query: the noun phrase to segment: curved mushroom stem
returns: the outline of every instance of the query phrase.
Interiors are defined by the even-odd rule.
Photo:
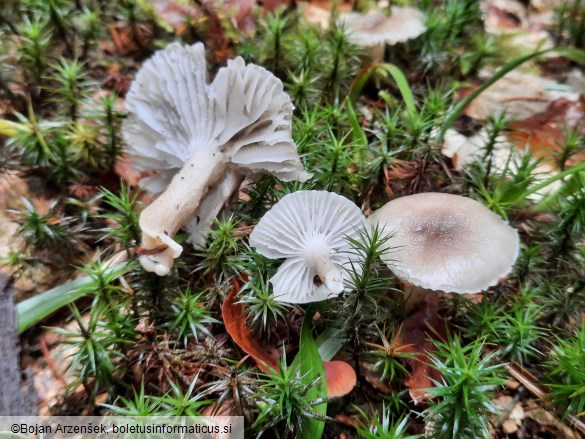
[[[157,250],[140,256],[140,262],[146,270],[163,276],[169,273],[175,258],[179,257],[182,252],[182,246],[171,239],[176,233],[193,215],[198,208],[209,187],[217,182],[226,165],[223,160],[223,154],[217,147],[196,154],[187,161],[179,173],[175,175],[165,192],[146,208],[142,211],[139,222],[142,232],[142,249],[147,250]]]
[[[311,251],[307,256],[308,263],[315,271],[320,280],[331,293],[336,294],[340,294],[344,289],[342,272],[331,260],[329,248],[324,248],[315,251]]]

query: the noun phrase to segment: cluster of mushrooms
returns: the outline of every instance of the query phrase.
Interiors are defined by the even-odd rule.
[[[141,213],[142,249],[140,261],[145,269],[162,276],[169,273],[183,247],[172,239],[181,227],[187,229],[193,246],[203,248],[213,220],[237,193],[242,181],[270,174],[284,181],[304,181],[312,176],[304,170],[291,134],[292,104],[280,80],[265,69],[236,58],[218,71],[213,82],[209,82],[203,45],[184,46],[175,43],[158,52],[142,66],[125,99],[129,115],[123,126],[123,132],[134,167],[143,173],[142,187],[153,194],[162,193]],[[367,218],[353,202],[337,194],[323,191],[300,191],[284,196],[257,224],[250,236],[250,244],[263,256],[284,261],[270,281],[276,300],[289,303],[306,303],[330,299],[352,288],[347,268],[359,269],[362,255],[350,246],[348,238],[359,239],[359,230],[375,225],[391,236],[384,244],[388,250],[383,259],[397,276],[415,287],[452,293],[476,293],[494,285],[511,270],[519,251],[519,238],[516,230],[480,203],[461,196],[438,193],[423,193],[393,200]]]

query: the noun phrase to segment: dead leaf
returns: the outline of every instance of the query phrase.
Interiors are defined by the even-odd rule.
[[[108,25],[113,44],[113,46],[102,47],[104,51],[116,55],[126,56],[139,51],[146,47],[153,34],[153,29],[151,25],[142,23],[131,26],[120,23]]]
[[[302,14],[307,21],[314,24],[318,24],[321,28],[326,29],[328,28],[331,14],[330,10],[322,7],[311,2],[303,1],[298,3],[298,7],[302,10]]]
[[[438,294],[431,294],[420,306],[420,310],[409,316],[402,325],[398,342],[402,345],[406,345],[404,352],[413,353],[413,358],[403,359],[410,368],[412,373],[405,383],[415,404],[417,404],[422,400],[428,398],[428,394],[424,389],[435,387],[431,379],[439,381],[441,377],[439,371],[432,367],[429,356],[437,350],[431,340],[437,334],[443,337],[445,333],[445,322],[438,314]]]
[[[153,0],[151,3],[158,17],[165,22],[169,24],[177,35],[183,35],[187,29],[186,23],[197,19],[201,18],[201,14],[193,5],[188,3],[170,0]]]
[[[263,344],[255,338],[247,324],[243,303],[237,303],[237,293],[241,286],[238,280],[234,277],[232,280],[232,289],[222,305],[222,315],[226,330],[233,340],[243,351],[251,356],[256,362],[259,368],[266,372],[270,372],[271,368],[275,370],[279,370],[276,352],[271,348]]]
[[[521,30],[527,27],[527,23],[526,10],[524,6],[518,2],[506,0],[489,0],[482,3],[484,11],[484,25],[487,32],[499,34],[499,33],[516,32]]]
[[[136,171],[132,165],[128,157],[125,156],[118,159],[114,167],[114,172],[124,180],[131,186],[137,186],[140,180],[146,176]]]
[[[522,120],[513,122],[508,137],[518,149],[524,150],[528,147],[535,157],[542,159],[544,163],[555,163],[555,153],[561,152],[564,132],[565,127],[575,128],[585,120],[585,106],[581,100],[576,101],[560,98],[550,103],[544,111]],[[585,151],[572,157],[567,164],[571,166],[585,160]]]
[[[502,430],[507,434],[513,434],[517,432],[520,427],[525,416],[523,407],[521,403],[517,401],[516,402],[512,396],[502,395],[493,400],[494,405],[503,413],[501,419],[498,423],[498,426],[501,422]]]
[[[362,374],[366,381],[375,389],[384,394],[390,394],[392,391],[387,378],[382,380],[380,375],[374,365],[366,362],[361,362],[361,368]]]
[[[115,91],[117,95],[122,97],[125,96],[129,89],[130,85],[132,81],[129,77],[120,73],[119,65],[115,68],[109,69],[108,76],[104,80],[102,84],[103,88]]]
[[[234,24],[244,35],[251,35],[254,33],[255,25],[255,21],[253,13],[253,9],[256,4],[256,0],[226,0],[226,8],[230,17],[231,17]]]
[[[536,401],[530,400],[527,404],[527,408],[525,411],[525,417],[536,421],[545,430],[551,435],[548,437],[554,437],[560,439],[576,439],[578,438],[573,431],[551,413],[540,406]]]
[[[263,5],[264,9],[268,12],[274,12],[278,7],[283,6],[287,6],[291,4],[293,0],[264,0]]]
[[[560,98],[564,98],[573,101],[577,101],[579,97],[578,91],[573,91],[552,80],[546,79],[533,74],[512,71],[497,81],[469,104],[463,112],[468,116],[477,120],[486,120],[490,115],[500,113],[505,110],[508,116],[513,120],[525,119],[545,111],[552,102]],[[472,91],[475,87],[462,92],[461,98]]]

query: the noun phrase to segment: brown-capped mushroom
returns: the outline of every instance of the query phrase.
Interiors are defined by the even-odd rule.
[[[440,193],[422,193],[392,200],[369,217],[370,221],[378,224],[390,238],[384,243],[388,252],[383,255],[383,260],[398,277],[418,287],[452,293],[476,293],[496,284],[501,277],[509,274],[519,253],[519,234],[496,214],[477,201],[462,196]]]

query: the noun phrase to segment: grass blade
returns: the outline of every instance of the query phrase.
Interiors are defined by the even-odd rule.
[[[405,104],[409,118],[411,119],[417,112],[414,98],[407,79],[403,72],[396,66],[388,63],[385,63],[380,65],[378,69],[385,73],[389,74],[394,80],[401,94]]]
[[[441,127],[436,139],[438,145],[442,144],[446,131],[450,128],[457,118],[472,101],[484,91],[508,73],[515,69],[526,62],[539,57],[550,52],[555,52],[581,64],[585,64],[585,51],[573,48],[562,47],[539,51],[528,55],[523,56],[511,61],[503,66],[496,74],[459,102],[452,110]]]
[[[320,377],[318,385],[312,387],[308,395],[313,401],[326,398],[327,394],[325,373],[322,360],[312,335],[312,319],[315,312],[314,306],[307,311],[301,328],[299,351],[294,361],[300,361],[300,372],[302,376],[307,376],[308,381],[312,381]],[[324,421],[310,418],[305,420],[306,424],[303,429],[305,438],[321,438],[324,428]],[[314,411],[321,416],[325,416],[327,409],[327,403],[324,403],[314,406]]]
[[[58,286],[17,304],[16,308],[19,334],[23,332],[46,318],[61,308],[84,296],[91,294],[94,290],[93,283],[94,281],[91,276],[84,276],[71,282]],[[125,271],[128,265],[127,262],[107,267],[106,273],[110,274],[114,272],[116,277],[121,276]]]

